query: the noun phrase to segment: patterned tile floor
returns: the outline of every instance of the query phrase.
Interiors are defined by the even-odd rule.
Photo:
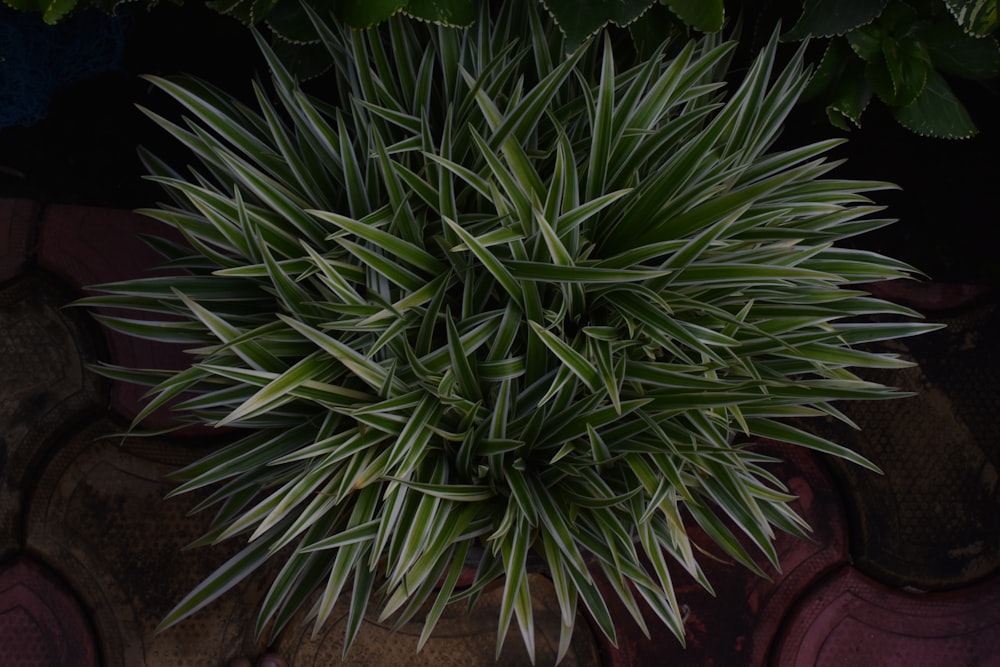
[[[253,641],[253,614],[267,581],[252,577],[193,618],[158,636],[152,630],[177,600],[232,552],[231,546],[183,551],[203,530],[202,516],[186,516],[196,497],[165,500],[164,474],[199,455],[209,444],[202,433],[123,442],[115,437],[139,405],[139,391],[100,381],[84,367],[95,360],[183,363],[178,350],[136,343],[99,330],[85,314],[66,306],[85,285],[142,274],[156,261],[136,237],[155,228],[153,222],[123,211],[0,200],[0,623],[0,666],[224,666],[233,656],[258,656],[268,648]],[[1000,311],[995,294],[972,286],[900,286],[877,286],[887,298],[908,302],[949,327],[898,349],[919,363],[893,381],[919,393],[895,404],[845,406],[863,431],[840,432],[835,425],[817,425],[880,463],[886,475],[876,476],[776,443],[759,443],[785,460],[775,471],[799,497],[799,509],[815,529],[811,541],[778,536],[782,568],[763,580],[719,558],[704,560],[719,597],[712,597],[679,575],[677,590],[688,611],[686,650],[664,630],[647,639],[628,618],[620,621],[618,648],[599,640],[583,621],[564,665],[810,666],[815,665],[1000,665],[1000,347]],[[471,617],[459,608],[418,656],[411,627],[392,634],[372,620],[347,658],[354,665],[493,665],[494,620],[499,596],[487,592]],[[335,622],[314,638],[307,626],[284,633],[275,647],[293,667],[340,664],[342,628]],[[533,588],[540,635],[538,665],[552,664],[559,623],[550,584],[536,576]],[[526,664],[517,636],[499,663]]]

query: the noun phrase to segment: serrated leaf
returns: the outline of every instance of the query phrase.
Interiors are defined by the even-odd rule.
[[[888,4],[888,0],[804,0],[802,13],[797,23],[786,33],[782,36],[783,40],[796,41],[811,37],[831,37],[844,34],[859,27],[869,24],[879,16]]]
[[[927,56],[920,43],[912,39],[902,41],[886,40],[882,42],[882,58],[877,63],[873,63],[868,67],[881,66],[876,72],[883,71],[888,74],[889,88],[873,86],[881,98],[892,107],[906,106],[914,101],[924,89],[930,69]],[[869,81],[873,82],[873,76],[869,73]]]
[[[566,51],[573,51],[589,37],[609,23],[624,27],[640,16],[656,0],[590,0],[583,4],[570,0],[541,0],[556,21],[566,38]]]
[[[861,126],[861,117],[872,97],[872,89],[865,75],[864,63],[850,56],[836,72],[831,74],[829,88],[822,94],[827,106],[828,116],[833,124],[846,130],[851,128],[843,121],[848,119],[856,128]],[[838,40],[831,40],[831,47]],[[832,52],[828,52],[828,56],[833,56]]]
[[[882,41],[891,39],[880,26],[866,25],[846,33],[845,37],[854,53],[864,61],[870,63],[882,57]]]
[[[665,5],[686,24],[703,33],[713,33],[722,29],[725,19],[724,0],[660,0],[661,4]]]
[[[919,135],[951,139],[962,139],[974,136],[978,131],[967,111],[943,78],[934,71],[928,73],[927,83],[921,94],[911,104],[894,110],[894,116],[901,125]]]
[[[447,26],[465,27],[470,25],[476,20],[478,11],[476,0],[409,0],[404,8],[406,13],[419,19]]]
[[[335,11],[337,15],[352,27],[361,29],[370,28],[383,22],[403,8],[408,4],[408,0],[339,0],[335,5]]]
[[[986,79],[1000,75],[1000,46],[994,36],[976,37],[966,34],[956,24],[945,21],[939,21],[925,24],[919,27],[919,39],[925,44],[934,67],[941,72],[969,79]]]

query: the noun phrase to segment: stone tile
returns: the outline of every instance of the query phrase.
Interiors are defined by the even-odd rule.
[[[21,272],[29,258],[37,220],[40,208],[38,204],[29,200],[0,198],[0,283],[12,279]]]
[[[841,407],[860,427],[860,431],[835,422],[811,424],[819,432],[858,451],[882,468],[882,475],[839,461],[831,461],[845,498],[852,528],[851,549],[857,568],[885,584],[932,590],[959,587],[1000,571],[1000,412],[997,408],[1000,389],[1000,300],[996,294],[943,314],[928,317],[948,325],[942,330],[914,338],[888,342],[881,348],[915,362],[916,366],[898,371],[865,371],[865,377],[915,394],[897,401],[844,403]]]
[[[139,277],[169,274],[157,268],[163,259],[142,240],[141,235],[156,235],[180,242],[180,236],[174,230],[155,220],[129,211],[82,206],[54,205],[45,209],[42,219],[38,255],[39,265],[82,293],[88,286]],[[151,368],[184,369],[190,362],[190,357],[184,353],[182,346],[137,339],[116,331],[104,330],[110,363],[130,368]],[[112,386],[110,403],[113,410],[130,421],[143,409],[146,387],[116,381]],[[153,430],[170,427],[177,424],[167,409],[161,409],[146,419],[142,425]],[[108,309],[98,309],[102,314],[144,318],[140,313]],[[205,435],[205,430],[189,429],[185,433],[192,435]]]
[[[790,667],[852,667],[933,665],[995,667],[1000,664],[1000,577],[964,589],[928,594],[918,594],[891,589],[868,578],[853,568],[845,568],[809,594],[796,609],[771,660],[771,664]]]
[[[258,654],[262,648],[252,642],[253,615],[265,589],[253,582],[239,586],[191,618],[158,635],[153,633],[160,620],[189,592],[240,547],[236,543],[187,551],[181,550],[205,531],[211,512],[187,516],[199,498],[196,493],[164,501],[164,496],[172,487],[163,476],[197,457],[198,450],[156,440],[123,440],[115,435],[119,427],[103,420],[84,428],[67,440],[40,476],[26,515],[26,547],[43,558],[68,581],[92,616],[104,667],[161,667],[181,665],[188,667],[217,667],[233,656]]]
[[[40,565],[25,558],[0,569],[0,664],[11,667],[46,667],[56,665],[63,667],[98,667],[98,658],[96,645],[87,617],[77,601],[63,585]]]
[[[4,379],[0,395],[0,558],[19,550],[22,543],[20,514],[24,504],[24,494],[35,482],[38,468],[44,460],[53,436],[82,415],[96,413],[104,409],[106,401],[100,380],[86,369],[85,364],[96,360],[96,354],[88,331],[77,314],[62,308],[67,300],[66,295],[38,275],[22,278],[0,290],[0,376]]]
[[[759,451],[783,460],[769,469],[799,498],[791,505],[812,527],[811,539],[803,540],[779,531],[774,542],[782,571],[762,564],[768,578],[760,577],[724,555],[696,526],[690,528],[693,539],[709,554],[698,559],[717,594],[713,597],[678,567],[673,573],[679,603],[687,610],[685,647],[648,612],[646,616],[652,638],[645,638],[620,602],[609,605],[618,618],[619,649],[606,645],[604,649],[609,667],[645,667],[649,665],[704,667],[728,667],[734,665],[762,665],[769,648],[779,632],[783,618],[801,594],[833,569],[847,562],[847,532],[844,510],[832,480],[809,451],[785,443],[763,442],[756,446]]]

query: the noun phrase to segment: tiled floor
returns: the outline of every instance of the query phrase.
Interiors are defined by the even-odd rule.
[[[221,666],[237,655],[259,655],[266,647],[253,641],[253,617],[267,582],[253,577],[193,618],[158,636],[152,632],[163,615],[232,551],[232,545],[183,551],[201,532],[206,518],[186,515],[196,498],[162,499],[169,487],[162,476],[209,446],[202,433],[123,441],[115,436],[136,412],[140,391],[99,381],[84,365],[102,358],[130,365],[184,361],[177,351],[107,335],[78,310],[63,308],[85,285],[142,274],[154,260],[136,236],[153,230],[154,223],[127,212],[0,199],[0,471],[0,666]],[[686,650],[664,629],[646,640],[628,618],[620,623],[618,649],[597,640],[582,622],[566,665],[810,666],[815,665],[1000,665],[1000,358],[1000,310],[995,296],[971,286],[935,286],[919,291],[894,285],[886,297],[909,302],[949,327],[898,349],[919,364],[895,379],[919,395],[893,404],[846,406],[865,430],[835,434],[878,462],[887,473],[879,478],[778,443],[759,444],[786,461],[774,470],[799,497],[799,509],[815,529],[811,542],[778,536],[782,570],[763,580],[721,559],[702,559],[719,595],[713,598],[679,575],[675,584],[688,612]],[[487,593],[471,618],[459,611],[417,657],[409,627],[393,635],[372,621],[347,658],[355,665],[492,665],[497,596]],[[334,621],[315,638],[306,624],[282,634],[276,647],[293,667],[340,664],[342,628]],[[536,612],[542,634],[538,665],[551,664],[558,620],[547,581],[536,576]],[[516,642],[501,656],[501,665],[527,662]]]

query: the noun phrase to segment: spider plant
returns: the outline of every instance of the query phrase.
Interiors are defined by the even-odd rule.
[[[870,297],[856,284],[911,275],[909,266],[870,252],[840,248],[835,242],[889,224],[864,194],[888,185],[831,177],[833,141],[779,150],[774,147],[784,119],[807,82],[801,51],[779,68],[773,38],[734,91],[721,83],[732,45],[711,37],[638,62],[603,34],[566,56],[560,33],[527,1],[508,3],[464,32],[396,18],[377,31],[353,31],[313,15],[337,73],[323,96],[305,93],[262,39],[272,82],[254,85],[254,107],[200,81],[149,78],[183,105],[190,116],[179,122],[146,112],[188,148],[199,164],[182,174],[149,154],[146,165],[173,200],[145,213],[178,229],[188,243],[152,242],[183,275],[101,285],[84,305],[133,309],[146,318],[101,317],[107,325],[136,336],[188,345],[193,363],[182,372],[101,367],[108,376],[152,386],[144,415],[171,402],[182,420],[228,427],[241,436],[176,473],[177,493],[206,492],[198,510],[215,510],[214,525],[199,545],[237,538],[247,545],[168,613],[161,630],[202,608],[274,557],[281,567],[261,604],[256,633],[278,634],[301,608],[321,627],[339,599],[349,597],[348,648],[373,600],[383,621],[425,618],[422,646],[448,602],[475,598],[489,583],[502,580],[497,649],[515,619],[528,651],[535,653],[528,563],[542,561],[559,599],[564,653],[581,603],[599,630],[615,640],[614,621],[594,580],[600,572],[644,630],[641,602],[680,639],[685,630],[671,578],[680,567],[709,588],[686,527],[697,524],[732,558],[758,573],[764,560],[779,566],[772,540],[776,529],[804,536],[808,528],[788,505],[794,498],[747,442],[777,438],[874,468],[858,454],[790,424],[789,418],[842,415],[833,402],[899,396],[850,369],[906,365],[892,355],[867,351],[864,344],[928,331],[911,310]],[[472,586],[455,586],[467,561],[476,565]],[[876,313],[881,323],[857,321]]]

